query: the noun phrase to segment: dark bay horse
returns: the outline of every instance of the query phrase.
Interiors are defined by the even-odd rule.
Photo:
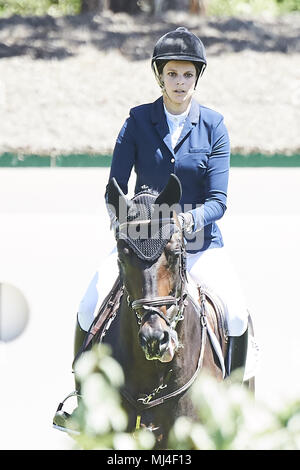
[[[158,195],[147,189],[128,201],[114,179],[109,182],[107,201],[115,213],[117,224],[116,235],[120,276],[119,286],[122,290],[114,317],[101,339],[104,343],[108,343],[112,349],[112,355],[122,366],[125,377],[125,383],[122,390],[123,404],[129,416],[129,431],[139,426],[144,426],[154,431],[157,439],[157,448],[166,448],[168,434],[176,419],[180,416],[196,417],[188,391],[202,367],[220,380],[225,376],[222,360],[226,353],[226,337],[215,308],[209,298],[199,288],[199,299],[194,299],[188,292],[185,265],[185,250],[182,232],[174,207],[179,202],[181,195],[181,184],[175,175],[171,175],[168,183],[162,192]],[[161,206],[169,209],[167,216],[165,211],[161,212]],[[213,343],[219,343],[220,355]]]

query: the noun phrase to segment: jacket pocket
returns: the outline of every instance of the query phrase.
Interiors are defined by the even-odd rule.
[[[185,153],[182,157],[178,159],[178,168],[182,174],[191,177],[195,177],[204,176],[207,170],[207,166],[208,158],[205,151],[198,152],[200,151],[197,148],[197,152],[193,152]]]
[[[200,153],[209,154],[210,152],[210,148],[202,148],[190,147],[189,149],[189,153]]]

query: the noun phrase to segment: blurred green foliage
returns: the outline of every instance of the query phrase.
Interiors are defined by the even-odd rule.
[[[154,438],[152,432],[142,429],[138,430],[133,434],[126,433],[127,423],[127,416],[121,405],[121,398],[118,390],[124,381],[123,372],[119,364],[111,357],[109,348],[103,344],[99,347],[94,347],[92,351],[87,352],[80,357],[76,363],[75,370],[76,378],[81,385],[82,398],[80,399],[78,408],[73,413],[69,424],[69,428],[79,431],[80,435],[72,435],[80,448],[87,449],[147,450],[152,448],[154,444]]]
[[[276,0],[280,8],[283,12],[286,11],[300,11],[300,0]]]
[[[219,382],[202,372],[190,391],[197,413],[194,420],[186,417],[179,417],[169,435],[169,449],[180,450],[300,450],[300,400],[282,403],[280,409],[272,408],[257,402],[249,391],[234,380]],[[122,407],[119,389],[124,380],[122,369],[110,355],[110,350],[102,345],[86,353],[76,363],[75,374],[81,385],[82,398],[69,423],[70,427],[77,430],[81,434],[72,436],[80,449],[146,450],[154,447],[154,438],[150,431],[140,429],[131,434],[126,432],[127,416]]]
[[[208,0],[207,5],[207,15],[231,15],[256,14],[260,14],[267,12],[274,14],[279,14],[300,10],[300,0]],[[43,15],[47,14],[55,16],[70,14],[76,14],[80,13],[81,7],[81,0],[0,0],[0,16],[9,16],[14,14],[25,15]]]
[[[300,450],[300,400],[283,404],[280,410],[270,408],[256,401],[253,396],[245,387],[232,382],[217,383],[212,377],[201,375],[191,391],[192,399],[197,411],[198,419],[194,421],[184,417],[178,419],[170,434],[169,440],[170,448],[175,449],[204,450]]]
[[[81,0],[0,0],[0,16],[10,16],[14,14],[22,15],[27,16],[43,15],[48,14],[52,16],[57,16],[71,14],[79,14],[81,7]]]
[[[300,11],[300,0],[209,0],[207,6],[207,15],[229,16],[252,15],[259,15],[266,13],[277,15],[294,11]]]

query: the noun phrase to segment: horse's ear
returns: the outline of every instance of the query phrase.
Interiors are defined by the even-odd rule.
[[[108,204],[112,206],[114,208],[117,219],[120,219],[120,213],[122,213],[124,217],[125,213],[123,211],[129,208],[130,204],[123,192],[119,186],[115,178],[112,178],[109,182],[107,186],[107,197],[106,199]],[[127,215],[127,210],[126,213]]]
[[[175,174],[171,174],[168,181],[167,185],[165,187],[156,199],[155,204],[161,205],[162,204],[166,204],[169,206],[173,206],[171,205],[176,204],[180,201],[182,194],[182,189],[180,181],[176,175]]]

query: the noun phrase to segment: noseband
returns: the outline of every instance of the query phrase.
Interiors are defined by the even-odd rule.
[[[171,296],[167,296],[157,297],[150,299],[143,298],[130,302],[130,298],[127,298],[129,306],[135,311],[137,318],[139,324],[141,324],[144,317],[148,314],[155,314],[164,320],[167,325],[171,328],[175,328],[178,321],[183,320],[184,300],[187,294],[185,294],[178,298]],[[175,306],[175,314],[171,317],[165,316],[158,307],[161,306]],[[143,309],[145,313],[141,314],[138,312]]]

